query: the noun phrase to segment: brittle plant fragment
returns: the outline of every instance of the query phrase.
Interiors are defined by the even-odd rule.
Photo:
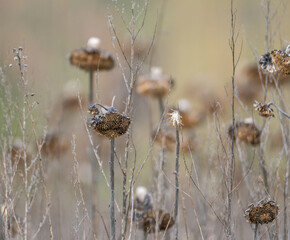
[[[255,103],[253,105],[256,111],[258,111],[258,112],[260,116],[268,118],[269,117],[275,117],[274,112],[273,114],[274,110],[270,107],[271,106],[267,104],[263,104],[257,101],[255,101]]]
[[[99,38],[93,37],[88,40],[87,46],[76,50],[72,51],[69,57],[70,62],[71,64],[89,72],[95,71],[110,70],[115,66],[115,62],[113,57],[109,52],[105,50],[100,48],[101,42]]]
[[[107,108],[102,105],[98,103],[95,104],[91,106],[90,106],[88,110],[93,116],[89,124],[98,134],[106,137],[110,139],[118,137],[126,133],[128,129],[131,122],[130,118],[123,114],[118,113],[116,109],[112,106]],[[105,112],[100,111],[99,107],[104,108]]]

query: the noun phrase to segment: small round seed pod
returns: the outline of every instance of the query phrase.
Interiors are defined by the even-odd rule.
[[[253,105],[256,111],[258,111],[258,112],[260,116],[268,118],[269,117],[275,117],[274,112],[273,114],[274,110],[267,104],[263,104],[257,101],[255,101],[255,103]]]
[[[260,144],[261,131],[258,128],[253,122],[252,119],[246,119],[243,121],[239,121],[235,123],[235,127],[234,140],[238,139],[241,141],[248,143],[252,145],[256,145]],[[228,129],[227,131],[229,139],[233,138],[232,137],[233,126],[231,125]]]
[[[276,202],[273,201],[268,198],[262,200],[255,203],[250,204],[245,212],[245,216],[248,221],[253,224],[267,224],[275,220],[277,216],[279,211],[279,207]]]
[[[100,39],[96,38],[93,37],[88,40],[88,42],[87,46],[77,50],[75,50],[70,54],[69,59],[71,64],[90,72],[94,71],[103,70],[111,70],[114,66],[115,65],[114,60],[112,55],[106,51],[99,48],[100,44]]]
[[[185,99],[178,100],[177,107],[174,107],[170,108],[169,113],[170,114],[171,114],[175,111],[178,110],[181,118],[181,123],[182,127],[187,128],[189,128],[197,126],[202,120],[204,116],[201,112],[199,112],[193,111],[191,105],[189,101]]]
[[[151,70],[150,74],[145,75],[139,77],[137,85],[137,91],[140,95],[141,94],[155,98],[162,98],[166,96],[172,88],[173,86],[173,80],[170,76],[162,74],[162,69],[159,67],[152,67]]]
[[[131,122],[130,118],[122,114],[118,113],[114,107],[106,108],[99,104],[94,104],[102,107],[107,111],[104,114],[99,111],[97,115],[94,116],[90,122],[90,125],[97,133],[110,139],[118,137],[126,133],[128,129]],[[92,105],[88,110],[93,112],[93,114],[98,111],[95,110],[91,110],[90,109],[94,109]]]

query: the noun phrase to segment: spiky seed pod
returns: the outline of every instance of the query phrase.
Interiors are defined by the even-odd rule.
[[[155,233],[156,222],[158,221],[158,229],[159,231],[163,231],[168,229],[172,227],[174,225],[174,221],[173,217],[171,217],[169,213],[166,213],[162,210],[153,211],[152,209],[146,212],[145,212],[142,220],[139,225],[139,228],[142,228],[144,232],[149,233]]]
[[[260,144],[261,131],[258,128],[252,121],[251,119],[247,119],[244,121],[239,121],[235,123],[236,130],[234,134],[234,139],[235,141],[237,137],[240,141],[243,141],[252,145],[256,145]],[[232,135],[233,127],[232,125],[228,128],[227,133],[229,138],[231,139]]]
[[[92,71],[105,70],[111,70],[114,66],[115,65],[113,56],[109,53],[106,51],[99,48],[100,43],[100,39],[93,37],[88,40],[88,42],[87,47],[83,47],[83,48],[76,50],[75,50],[70,54],[69,59],[71,64],[90,72]]]
[[[278,50],[273,50],[271,53],[272,60],[275,67],[276,71],[280,72],[286,75],[289,75],[290,73],[290,55],[286,54],[284,51]]]
[[[164,75],[162,73],[162,69],[157,67],[153,67],[152,69],[151,67],[151,73],[147,75],[141,76],[138,78],[137,87],[137,91],[140,95],[141,94],[155,98],[162,98],[166,96],[172,88],[173,86],[173,80],[170,76]]]
[[[97,133],[110,139],[118,137],[126,133],[128,129],[131,122],[130,118],[124,115],[119,113],[112,107],[110,107],[105,114],[103,114],[99,112],[99,114],[94,116],[90,122],[90,126],[94,128],[94,129]],[[92,109],[92,107],[88,108]]]
[[[256,111],[258,111],[258,112],[260,116],[268,118],[269,117],[275,117],[273,109],[267,104],[263,104],[257,101],[255,101],[255,103],[253,105]]]
[[[262,200],[255,203],[250,204],[245,212],[245,216],[248,221],[253,224],[267,224],[275,220],[277,216],[279,211],[279,207],[276,202],[273,201],[268,198]]]

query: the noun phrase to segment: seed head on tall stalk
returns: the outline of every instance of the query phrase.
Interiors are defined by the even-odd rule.
[[[111,232],[110,237],[111,240],[116,240],[116,224],[114,204],[115,202],[114,174],[114,158],[115,138],[120,136],[126,133],[128,129],[131,122],[130,118],[122,114],[118,113],[116,109],[112,106],[108,108],[105,107],[100,104],[94,104],[89,108],[89,112],[93,115],[90,125],[97,133],[110,139],[111,152],[109,165],[110,167],[110,223],[111,229],[110,227]],[[106,110],[105,115],[98,110],[97,106],[101,107]]]

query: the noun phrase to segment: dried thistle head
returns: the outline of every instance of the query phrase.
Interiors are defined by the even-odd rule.
[[[76,50],[75,50],[70,54],[69,59],[71,64],[81,68],[87,71],[110,70],[114,67],[115,63],[112,55],[106,51],[99,48],[100,42],[101,41],[97,38],[90,38],[88,41],[87,47],[84,47],[80,49]]]
[[[152,209],[144,213],[142,221],[141,220],[138,226],[139,228],[143,229],[144,232],[149,233],[155,233],[156,222],[157,224],[158,222],[158,230],[160,231],[164,231],[170,228],[174,225],[174,221],[173,217],[171,217],[169,213],[166,213],[162,210],[154,210]]]
[[[173,86],[173,81],[171,77],[163,74],[161,68],[157,67],[152,67],[151,70],[150,74],[138,77],[137,87],[137,91],[140,95],[141,94],[155,98],[162,98],[166,96],[172,88]]]
[[[122,114],[118,113],[114,107],[112,107],[106,108],[99,104],[94,104],[97,105],[102,106],[106,111],[103,115],[99,110],[95,110],[93,106],[89,107],[89,111],[94,115],[90,122],[90,126],[93,127],[96,132],[101,135],[111,139],[114,138],[118,137],[126,133],[128,129],[131,122],[130,118]],[[98,112],[98,113],[99,114],[95,115],[94,114]]]
[[[266,71],[271,73],[276,72],[283,73],[281,74],[289,75],[290,73],[290,56],[289,52],[290,47],[288,45],[285,51],[281,50],[274,50],[270,52],[272,53],[267,53],[261,56],[259,63],[262,69]]]
[[[290,74],[290,55],[286,54],[286,52],[279,50],[273,50],[271,53],[273,63],[275,67],[276,71],[277,71],[283,74],[288,75]]]
[[[190,128],[196,126],[200,123],[204,116],[201,112],[194,111],[191,109],[191,105],[189,101],[185,99],[182,99],[178,101],[177,107],[173,107],[169,110],[169,114],[171,114],[175,111],[177,110],[179,112],[182,123],[182,127],[186,128]]]
[[[173,126],[177,128],[178,128],[182,125],[182,121],[181,118],[182,118],[178,110],[173,110],[172,112],[168,114],[170,117],[169,119]]]
[[[141,187],[137,187],[136,191],[136,195],[133,206],[133,218],[134,222],[138,225],[143,221],[144,215],[146,211],[153,209],[153,198],[152,196],[145,187],[139,186]]]
[[[235,123],[235,129],[234,136],[234,140],[238,139],[241,141],[248,143],[252,145],[256,145],[260,144],[261,138],[260,140],[261,135],[261,131],[258,128],[253,122],[252,119],[246,119],[243,121],[239,121]],[[229,138],[231,139],[234,128],[232,125],[228,127],[227,133]]]
[[[259,115],[263,117],[275,117],[273,109],[267,104],[263,104],[257,101],[255,101],[255,103],[253,105],[256,111],[258,111]]]
[[[250,204],[245,212],[245,216],[248,221],[253,224],[267,224],[275,220],[277,216],[279,211],[279,207],[276,202],[273,201],[268,198],[262,200],[255,203]]]

